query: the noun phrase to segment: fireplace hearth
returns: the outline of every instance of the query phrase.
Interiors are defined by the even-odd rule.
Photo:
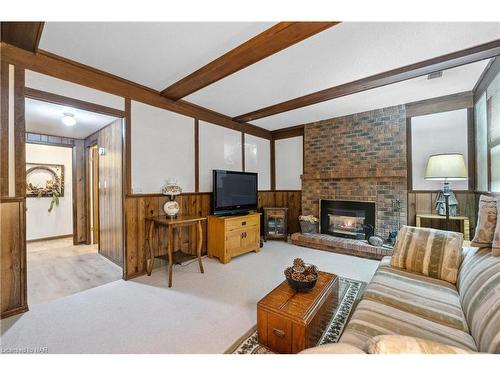
[[[320,200],[320,233],[341,237],[362,240],[366,239],[367,235],[374,232],[375,227],[375,202],[350,201],[330,200]]]

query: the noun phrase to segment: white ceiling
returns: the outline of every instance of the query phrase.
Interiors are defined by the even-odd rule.
[[[83,139],[116,120],[115,117],[100,114],[73,108],[31,99],[26,99],[25,104],[25,111],[26,131],[49,135],[61,136],[78,139]],[[72,127],[64,125],[61,120],[65,112],[74,114],[76,124]]]
[[[45,22],[39,46],[40,48],[160,91],[270,27],[275,23],[262,22]]]
[[[377,23],[345,22],[305,40],[225,78],[188,96],[186,100],[232,117],[326,88],[494,40],[500,38],[500,23],[401,23],[381,22]],[[273,25],[275,23],[223,23],[219,22],[185,23],[181,22],[147,23],[124,22],[120,23],[62,23],[46,22],[39,48],[108,72],[155,89],[161,90]],[[354,113],[363,111],[377,103],[390,102],[396,104],[444,95],[439,93],[452,93],[471,89],[485,63],[481,62],[463,71],[461,76],[450,73],[449,77],[431,82],[426,86],[423,78],[357,94],[252,122],[269,130],[331,117],[347,112]]]
[[[430,80],[425,76],[369,90],[324,102],[253,121],[252,124],[271,130],[352,114],[422,100],[472,90],[475,84],[488,63],[486,60],[444,71],[442,77]]]
[[[349,23],[345,22],[318,34],[248,67],[185,98],[186,100],[233,117],[290,99],[399,67],[494,40],[500,38],[500,23]]]

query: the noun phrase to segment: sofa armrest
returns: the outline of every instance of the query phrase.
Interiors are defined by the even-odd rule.
[[[475,352],[429,340],[414,337],[398,335],[381,335],[372,338],[366,342],[365,351],[370,354],[466,354],[473,353]]]
[[[349,344],[339,343],[335,343],[331,344],[327,344],[307,349],[298,354],[367,354],[363,350],[359,349],[359,348]]]

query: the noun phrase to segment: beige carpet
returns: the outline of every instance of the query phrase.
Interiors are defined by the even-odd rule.
[[[277,241],[268,241],[258,254],[251,253],[235,258],[226,266],[215,260],[204,258],[205,274],[199,274],[196,262],[183,266],[174,266],[173,288],[167,288],[166,268],[155,269],[151,277],[143,276],[131,281],[120,280],[49,302],[32,306],[30,311],[22,315],[2,320],[2,335],[0,344],[3,348],[46,347],[49,353],[223,353],[240,337],[256,324],[256,302],[284,279],[282,271],[296,256],[316,265],[322,270],[335,273],[345,277],[367,282],[371,279],[378,265],[376,261],[303,248]]]
[[[52,240],[31,242],[27,244],[28,296],[28,301],[30,305],[46,302],[105,284],[122,278],[122,269],[111,261],[98,254],[97,245],[82,245],[74,246],[72,238],[65,238]]]

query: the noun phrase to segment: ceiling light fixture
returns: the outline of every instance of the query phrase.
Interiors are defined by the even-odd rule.
[[[62,122],[67,126],[73,126],[76,124],[76,120],[74,116],[74,114],[68,113],[64,113],[64,115],[62,118]]]

